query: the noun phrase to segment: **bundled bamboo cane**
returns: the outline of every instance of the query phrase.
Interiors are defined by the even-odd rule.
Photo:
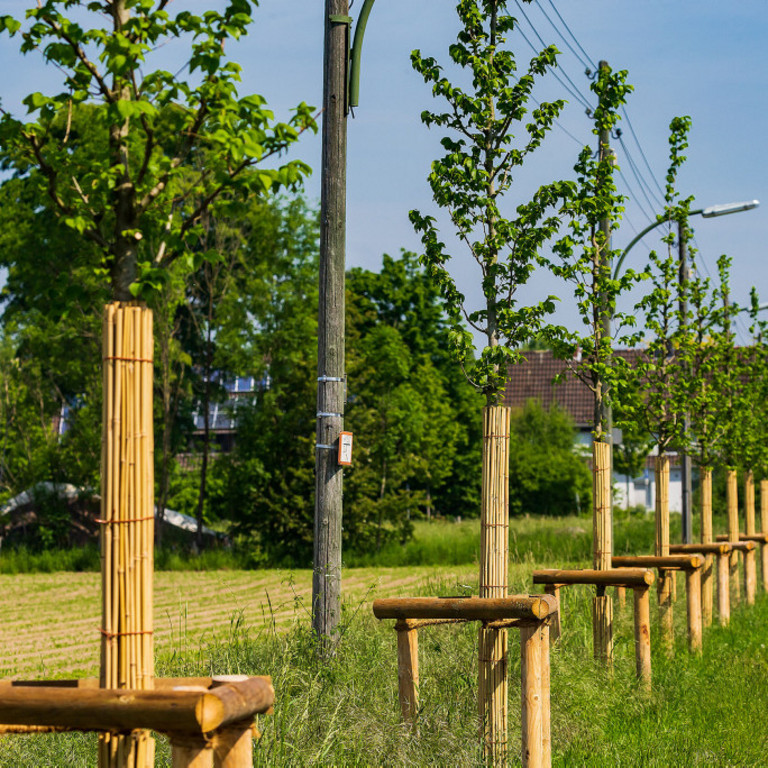
[[[612,508],[611,491],[612,487],[611,466],[611,445],[605,442],[593,441],[593,567],[597,570],[604,570],[612,567]],[[593,656],[609,665],[613,662],[613,603],[603,588],[598,588],[598,592],[593,601]]]
[[[508,590],[508,561],[509,557],[508,518],[510,409],[501,405],[484,408],[482,483],[480,590],[480,598],[506,597]],[[507,672],[508,638],[506,629],[480,628],[479,633],[479,712],[483,733],[484,752],[487,762],[493,765],[506,764],[507,741],[508,693]]]
[[[656,525],[655,540],[655,556],[660,557],[668,557],[670,553],[669,546],[670,535],[669,526],[669,459],[666,455],[656,456],[655,468],[656,488],[655,521]],[[672,654],[674,650],[674,634],[672,596],[672,583],[671,570],[661,570],[657,584],[658,600],[662,643],[667,654]]]
[[[139,303],[114,303],[106,307],[103,328],[103,398],[101,536],[102,591],[101,688],[151,689],[154,677],[153,644],[153,548],[154,536],[152,382],[153,333],[151,311]],[[128,736],[109,734],[100,737],[99,768],[148,768],[154,764],[154,740],[141,730]]]
[[[745,521],[745,535],[750,536],[756,535],[755,512],[755,496],[754,475],[752,470],[745,471],[744,486],[745,499],[744,503]],[[751,550],[744,553],[744,570],[745,592],[747,604],[755,604],[757,577],[756,572],[756,550]]]
[[[737,469],[727,468],[727,508],[728,531],[729,542],[740,542],[740,534],[738,520],[738,488]],[[739,602],[741,597],[739,574],[739,552],[735,548],[731,554],[730,565],[730,581],[732,593],[732,601]]]
[[[712,469],[707,467],[700,467],[701,509],[701,544],[710,544],[714,541],[712,521]],[[704,628],[710,626],[712,622],[714,599],[714,555],[708,552],[705,556],[705,563],[702,570],[702,611]]]

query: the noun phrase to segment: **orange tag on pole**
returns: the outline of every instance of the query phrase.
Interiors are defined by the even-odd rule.
[[[338,461],[338,465],[349,466],[353,463],[352,461],[353,433],[342,431],[339,436]]]

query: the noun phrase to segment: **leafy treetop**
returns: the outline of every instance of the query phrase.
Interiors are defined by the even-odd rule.
[[[147,289],[158,288],[164,278],[163,269],[183,255],[200,234],[202,215],[225,194],[262,194],[282,186],[295,187],[309,170],[303,162],[289,161],[272,168],[264,165],[267,158],[281,155],[313,121],[308,106],[300,103],[289,122],[277,122],[260,95],[237,96],[240,66],[226,59],[225,42],[247,34],[252,4],[249,0],[229,0],[222,11],[168,13],[169,0],[97,0],[84,4],[70,0],[39,0],[22,21],[7,15],[0,17],[0,32],[20,37],[22,53],[40,52],[46,62],[63,72],[62,90],[50,96],[34,91],[23,100],[29,115],[23,120],[2,109],[0,113],[0,145],[4,146],[3,164],[18,174],[33,174],[53,201],[58,215],[72,228],[97,245],[103,255],[102,276],[110,275],[114,299],[127,300]],[[103,155],[84,163],[72,125],[83,111],[102,139]],[[158,49],[178,40],[188,44],[187,60],[178,72],[149,68]],[[259,172],[244,174],[244,170],[257,166]]]
[[[485,394],[489,405],[496,401],[505,383],[507,365],[522,360],[520,346],[534,335],[547,333],[546,317],[554,310],[554,296],[526,306],[520,292],[538,263],[541,246],[556,233],[560,222],[553,209],[570,193],[570,185],[562,181],[542,186],[527,203],[520,204],[510,218],[504,215],[501,204],[526,158],[538,148],[565,104],[562,100],[542,104],[530,111],[528,105],[535,81],[556,63],[557,48],[549,46],[535,56],[521,75],[512,52],[504,48],[506,35],[515,27],[516,20],[506,12],[505,0],[460,0],[456,8],[462,26],[455,43],[448,48],[451,61],[471,76],[471,87],[464,89],[452,83],[435,59],[413,51],[412,65],[432,87],[432,94],[447,104],[446,112],[423,111],[422,122],[447,130],[440,142],[446,154],[432,163],[429,181],[435,203],[447,212],[457,237],[481,268],[484,306],[472,311],[447,266],[452,256],[439,237],[436,218],[414,210],[409,214],[425,248],[422,260],[447,302],[450,317],[452,345],[470,383]],[[463,321],[486,338],[486,345],[476,361],[473,338]],[[523,138],[515,143],[518,132]]]

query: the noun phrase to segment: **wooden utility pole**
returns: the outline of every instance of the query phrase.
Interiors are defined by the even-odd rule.
[[[316,484],[312,605],[313,627],[324,649],[335,633],[340,617],[342,500],[343,471],[338,462],[338,439],[343,426],[345,351],[344,325],[346,189],[347,92],[350,22],[348,0],[325,0],[324,89],[323,93],[321,207],[319,286],[317,423],[316,440]]]

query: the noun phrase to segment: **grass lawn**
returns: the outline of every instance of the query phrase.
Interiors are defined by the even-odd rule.
[[[477,743],[476,700],[477,656],[475,624],[421,630],[421,728],[415,737],[399,724],[395,638],[391,621],[380,625],[371,615],[370,602],[375,596],[453,593],[467,583],[476,593],[477,569],[471,562],[457,565],[350,568],[346,571],[343,631],[334,661],[323,666],[316,661],[306,610],[310,573],[277,571],[157,574],[158,675],[186,675],[218,673],[272,674],[278,694],[274,715],[260,719],[263,736],[255,751],[257,765],[296,765],[481,766]],[[579,587],[563,590],[563,637],[552,651],[553,761],[560,766],[768,766],[768,731],[763,724],[768,705],[768,598],[761,593],[754,607],[735,607],[730,627],[705,630],[703,656],[691,657],[685,649],[685,602],[681,585],[675,613],[678,642],[674,660],[653,652],[654,690],[644,696],[634,680],[631,599],[623,610],[616,606],[616,661],[612,675],[591,661],[590,589]],[[0,657],[4,676],[96,674],[99,588],[96,574],[1,576],[0,583],[9,599],[0,608]],[[583,537],[591,538],[590,521],[570,519],[542,523],[526,520],[513,523],[512,591],[531,592],[530,573],[535,567],[588,563],[581,550]],[[0,741],[0,766],[95,766],[94,736],[74,735],[7,737]],[[510,738],[514,765],[519,751],[519,657],[517,632],[510,632]],[[478,527],[473,523],[433,525],[421,532],[422,560],[429,550],[459,551],[462,528]],[[633,540],[652,540],[653,521],[628,520]],[[158,765],[168,765],[168,748],[160,738]],[[624,551],[621,522],[617,526],[617,549]]]

